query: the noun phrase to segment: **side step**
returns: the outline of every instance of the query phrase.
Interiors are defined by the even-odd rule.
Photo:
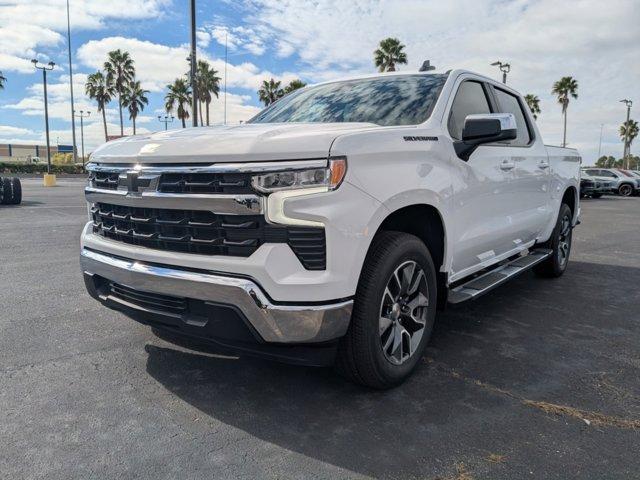
[[[552,250],[548,249],[535,249],[525,256],[521,256],[506,263],[499,264],[493,269],[473,278],[467,282],[450,289],[448,296],[448,303],[453,304],[457,304],[469,300],[475,299],[501,285],[509,280],[526,271],[545,260],[552,254]]]

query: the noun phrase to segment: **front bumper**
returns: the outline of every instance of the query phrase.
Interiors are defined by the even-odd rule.
[[[248,323],[260,342],[283,344],[314,344],[333,341],[346,333],[350,320],[353,300],[328,303],[300,305],[280,304],[271,301],[256,282],[250,279],[228,276],[195,269],[181,269],[173,266],[152,264],[110,255],[84,248],[81,252],[80,261],[89,293],[95,298],[110,307],[129,312],[171,318],[176,327],[181,322],[192,327],[200,325],[204,333],[208,319],[199,318],[196,323],[186,315],[164,315],[132,302],[127,302],[97,288],[98,280],[110,282],[144,293],[163,295],[174,298],[199,300],[206,304],[227,306],[236,309]],[[191,328],[190,335],[199,336]]]

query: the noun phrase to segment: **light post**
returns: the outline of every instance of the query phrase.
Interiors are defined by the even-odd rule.
[[[42,70],[43,74],[44,99],[45,115],[46,142],[47,152],[47,175],[51,175],[51,160],[50,145],[49,128],[48,109],[47,86],[47,71],[52,71],[56,63],[50,62],[46,65],[38,66],[38,59],[32,59],[32,64],[33,62],[35,68]],[[53,180],[53,184],[55,184],[55,177]]]
[[[197,111],[198,97],[196,77],[196,68],[197,64],[196,57],[196,10],[195,0],[191,0],[190,3],[191,27],[191,52],[190,57],[191,61],[190,70],[190,78],[192,94],[192,127],[198,127],[197,118]]]
[[[502,83],[506,84],[507,75],[510,71],[510,64],[508,63],[504,63],[500,61],[495,62],[490,65],[494,66],[498,66],[503,75],[502,79]]]
[[[75,127],[75,120],[73,80],[72,56],[71,49],[71,38],[70,21],[69,0],[66,1],[67,25],[67,36],[68,50],[69,72],[70,94],[72,119],[72,138],[73,158],[75,164],[77,161],[77,149]]]
[[[601,124],[600,134],[599,141],[598,158],[599,160],[601,156],[601,152],[602,140],[603,130],[604,124]]]
[[[74,111],[74,115],[79,118],[80,118],[81,134],[81,146],[82,158],[83,170],[84,172],[85,160],[84,142],[83,123],[83,119],[89,117],[91,113],[90,111],[86,111],[86,112],[80,109],[79,114]]]
[[[173,116],[163,115],[165,116],[158,115],[158,117],[157,117],[159,122],[164,123],[164,130],[167,131],[167,124],[173,122],[174,118]]]
[[[626,167],[628,168],[628,157],[630,152],[629,143],[629,128],[630,112],[633,102],[628,99],[623,99],[619,101],[627,106],[627,111],[625,127],[624,149],[623,156],[623,168],[625,165],[625,160],[627,163]]]

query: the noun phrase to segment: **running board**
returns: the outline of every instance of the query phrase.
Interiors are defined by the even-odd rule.
[[[489,271],[449,290],[448,299],[448,303],[452,304],[456,304],[475,299],[501,285],[545,260],[552,254],[552,250],[546,249],[536,249],[529,252],[527,255],[521,256],[507,263],[500,264],[492,270]]]

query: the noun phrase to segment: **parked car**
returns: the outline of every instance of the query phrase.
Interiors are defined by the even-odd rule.
[[[582,171],[580,183],[580,196],[583,197],[600,198],[603,194],[612,193],[611,186],[611,182],[604,181],[597,177],[593,177]]]
[[[22,197],[22,191],[20,179],[16,177],[0,177],[0,204],[7,205],[17,205],[21,203]]]
[[[632,171],[628,170],[621,169],[617,169],[618,171],[630,179],[634,181],[636,185],[635,184],[634,194],[638,195],[639,193],[640,195],[640,178],[637,177]]]
[[[611,182],[611,187],[614,192],[622,196],[632,196],[640,187],[634,178],[631,178],[617,169],[609,169],[590,167],[588,167],[583,170],[584,173],[602,180]]]
[[[93,152],[86,195],[91,214],[81,237],[81,264],[88,292],[101,303],[147,325],[269,358],[310,365],[334,365],[349,379],[376,388],[386,388],[402,382],[420,361],[432,330],[438,308],[474,299],[531,268],[544,277],[559,277],[567,269],[573,232],[579,216],[580,157],[575,149],[546,146],[522,96],[510,87],[472,72],[457,70],[443,74],[398,72],[328,82],[299,89],[266,108],[246,124],[147,134],[109,142]]]

